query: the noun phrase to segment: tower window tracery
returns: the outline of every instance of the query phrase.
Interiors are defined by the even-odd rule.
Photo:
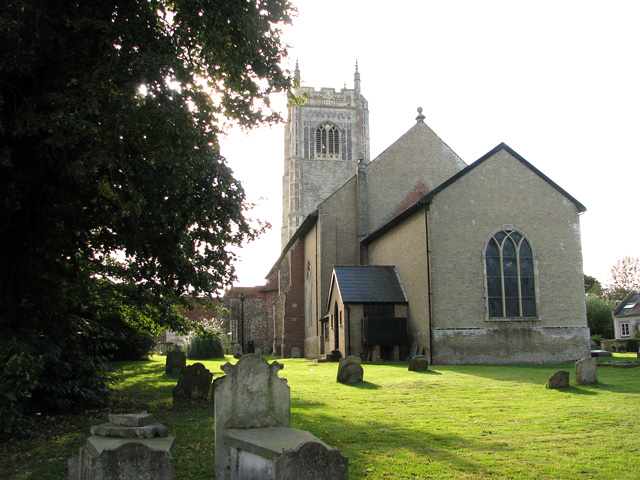
[[[318,127],[315,132],[315,152],[317,158],[339,158],[340,152],[340,131],[334,124],[327,123]]]

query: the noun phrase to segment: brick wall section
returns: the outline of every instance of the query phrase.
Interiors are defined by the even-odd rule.
[[[238,343],[244,338],[243,352],[247,352],[249,342],[253,342],[254,348],[259,349],[264,353],[268,354],[272,352],[273,346],[274,331],[273,312],[272,307],[275,295],[275,291],[272,286],[261,286],[257,287],[232,287],[225,295],[223,300],[225,307],[229,310],[231,300],[236,301],[237,307],[238,335]],[[223,315],[226,331],[230,331],[230,324],[232,312],[229,311]],[[244,301],[239,297],[244,294]],[[241,334],[244,326],[244,335]]]
[[[298,347],[303,357],[304,355],[305,325],[305,308],[304,285],[305,271],[304,242],[299,239],[288,252],[290,276],[292,280],[287,289],[283,306],[284,310],[283,323],[283,329],[281,343],[281,357],[287,358],[291,357],[291,352],[294,347]]]

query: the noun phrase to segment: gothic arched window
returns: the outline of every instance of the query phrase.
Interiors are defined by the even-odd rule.
[[[339,130],[335,125],[326,123],[316,129],[315,134],[315,152],[318,158],[338,158],[340,151],[340,137]]]
[[[515,230],[506,229],[498,232],[490,239],[485,250],[486,277],[488,298],[488,317],[493,319],[506,318],[532,318],[537,316],[534,256],[531,246],[526,238]]]

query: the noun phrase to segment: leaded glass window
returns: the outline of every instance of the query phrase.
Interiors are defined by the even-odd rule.
[[[504,230],[495,234],[488,243],[485,252],[487,290],[488,300],[488,317],[493,318],[531,318],[537,316],[534,258],[532,249],[527,239],[517,231]]]
[[[317,158],[337,158],[340,153],[340,135],[339,130],[335,125],[329,124],[324,124],[316,129],[315,136],[315,150]]]

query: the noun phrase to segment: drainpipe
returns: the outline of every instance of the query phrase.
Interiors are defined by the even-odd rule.
[[[347,356],[351,356],[351,338],[350,317],[350,309],[348,305],[345,305],[345,312],[346,320],[345,318],[347,333]]]
[[[425,207],[426,247],[426,258],[428,282],[428,294],[427,298],[428,304],[428,315],[429,347],[430,348],[429,355],[429,359],[430,365],[433,365],[434,351],[433,329],[432,320],[433,311],[432,302],[432,286],[431,263],[430,259],[431,253],[429,239],[429,211],[430,213],[429,204]]]

